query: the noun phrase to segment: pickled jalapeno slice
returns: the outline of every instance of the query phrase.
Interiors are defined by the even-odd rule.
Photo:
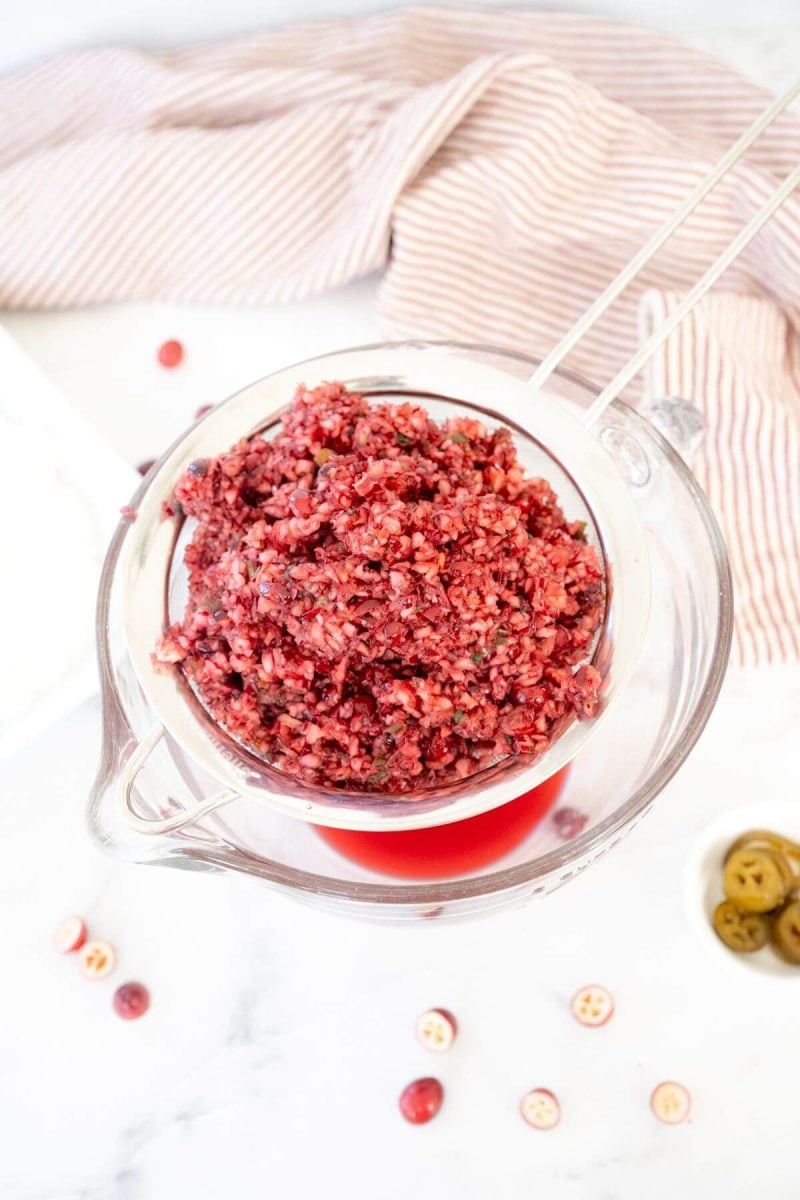
[[[728,948],[738,953],[750,953],[761,949],[767,942],[769,935],[769,921],[763,914],[751,912],[741,912],[731,900],[724,900],[716,907],[713,917],[714,927],[719,937]]]
[[[788,839],[769,831],[761,830],[751,830],[740,836],[731,846],[728,851],[729,856],[740,849],[762,849],[771,851],[791,875],[793,887],[800,885],[800,845]]]
[[[723,886],[726,897],[740,909],[748,912],[761,913],[771,912],[782,904],[790,888],[786,869],[772,851],[764,849],[739,849],[730,854],[725,863],[723,873]]]
[[[792,964],[800,965],[800,901],[792,900],[772,919],[771,938],[773,946],[779,955],[786,961]]]

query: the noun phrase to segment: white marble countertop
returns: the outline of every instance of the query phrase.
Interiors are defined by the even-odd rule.
[[[247,881],[122,864],[103,857],[88,841],[81,818],[98,751],[99,706],[91,701],[3,771],[0,824],[3,984],[0,990],[0,1124],[6,1133],[0,1163],[0,1194],[6,1200],[153,1200],[331,1196],[339,1200],[522,1200],[536,1194],[551,1200],[796,1199],[797,1101],[789,1059],[797,1043],[797,985],[772,985],[712,957],[688,925],[682,904],[683,868],[694,835],[724,808],[760,796],[792,797],[800,777],[800,669],[731,677],[702,741],[645,822],[617,849],[560,891],[515,912],[454,926],[375,927],[319,914]],[[68,912],[81,911],[120,951],[119,970],[105,982],[84,983],[73,964],[50,950],[51,928]],[[397,1114],[397,1095],[410,1078],[438,1074],[447,1088],[446,1106],[431,1125],[412,1129]],[[436,1059],[415,1044],[410,1025],[418,1011],[432,1005],[450,1006],[460,1022],[459,1040],[447,1055]],[[604,982],[616,996],[617,1013],[604,1030],[583,1030],[567,1012],[575,988],[593,980]],[[660,1127],[647,1108],[652,1086],[675,1077],[692,1089],[693,1117],[685,1127]],[[548,1086],[559,1094],[564,1114],[560,1128],[544,1136],[523,1125],[516,1108],[520,1097],[530,1086]],[[141,1022],[122,1023],[110,1010],[114,981],[139,978],[151,988],[153,1008]]]
[[[0,775],[0,948],[4,969],[0,991],[0,1196],[5,1200],[207,1200],[327,1196],[360,1200],[524,1200],[660,1200],[666,1197],[794,1200],[800,1192],[796,1159],[796,1091],[789,1063],[797,1038],[797,986],[777,987],[711,958],[690,928],[682,906],[683,867],[693,838],[720,810],[764,796],[792,797],[800,777],[800,668],[731,675],[702,742],[647,819],[619,848],[557,893],[519,911],[464,925],[389,928],[360,925],[302,908],[248,881],[125,865],[103,857],[87,838],[82,816],[99,749],[99,703],[91,700],[7,764]],[[149,457],[183,428],[195,408],[294,358],[379,337],[370,280],[337,294],[282,309],[235,311],[123,308],[60,315],[10,316],[5,323],[53,379],[130,462]],[[75,964],[50,951],[52,927],[77,910],[121,952],[118,973],[94,985],[80,981]],[[397,1114],[397,1095],[406,1081],[437,1073],[447,1086],[446,1106],[432,1125],[412,1129]],[[462,1031],[450,1054],[434,1061],[415,1042],[410,1026],[418,1010],[438,1003],[455,1011]],[[567,1012],[574,988],[596,979],[616,995],[618,1011],[605,1030],[581,1030]],[[647,1107],[651,1088],[664,1077],[686,1082],[695,1101],[691,1123],[674,1129],[658,1125]],[[560,1128],[546,1136],[526,1128],[516,1110],[522,1092],[539,1084],[558,1092],[565,1114]],[[793,50],[751,37],[730,51],[756,75],[788,73]],[[141,1022],[123,1023],[110,1010],[115,982],[138,977],[152,989],[153,1008]],[[170,374],[154,365],[154,348],[173,335],[187,344],[186,366]]]

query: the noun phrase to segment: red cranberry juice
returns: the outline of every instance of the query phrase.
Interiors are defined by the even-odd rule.
[[[568,769],[563,768],[540,785],[507,804],[485,813],[449,824],[424,829],[383,832],[348,830],[317,826],[317,833],[343,856],[360,865],[387,875],[415,879],[440,879],[474,872],[491,865],[518,846],[549,812],[563,789]]]

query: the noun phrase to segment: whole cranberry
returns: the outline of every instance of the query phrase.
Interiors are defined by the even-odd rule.
[[[184,349],[182,344],[174,338],[163,343],[159,348],[157,354],[158,360],[161,365],[168,369],[176,367],[180,364],[184,356]]]
[[[142,984],[135,982],[129,982],[120,986],[115,993],[113,999],[113,1006],[116,1013],[123,1019],[130,1020],[142,1017],[149,1007],[150,999],[148,991]]]
[[[423,1077],[408,1084],[401,1094],[399,1101],[400,1110],[404,1118],[412,1124],[425,1124],[437,1115],[443,1103],[444,1091],[442,1084],[436,1079],[432,1077]]]
[[[556,811],[553,815],[553,824],[558,834],[564,841],[568,841],[578,836],[585,829],[589,819],[588,815],[573,807],[567,806]]]

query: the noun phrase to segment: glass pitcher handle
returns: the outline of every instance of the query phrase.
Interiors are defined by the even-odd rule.
[[[704,418],[696,405],[689,401],[676,397],[664,397],[647,403],[639,407],[638,411],[658,430],[683,459],[686,464],[691,467],[703,439],[705,428]]]
[[[231,790],[223,790],[197,805],[166,818],[146,818],[134,809],[132,795],[134,782],[149,756],[166,733],[162,724],[156,724],[136,747],[122,769],[118,783],[118,794],[126,823],[137,832],[150,835],[160,835],[172,833],[196,821],[238,797],[238,793]]]

